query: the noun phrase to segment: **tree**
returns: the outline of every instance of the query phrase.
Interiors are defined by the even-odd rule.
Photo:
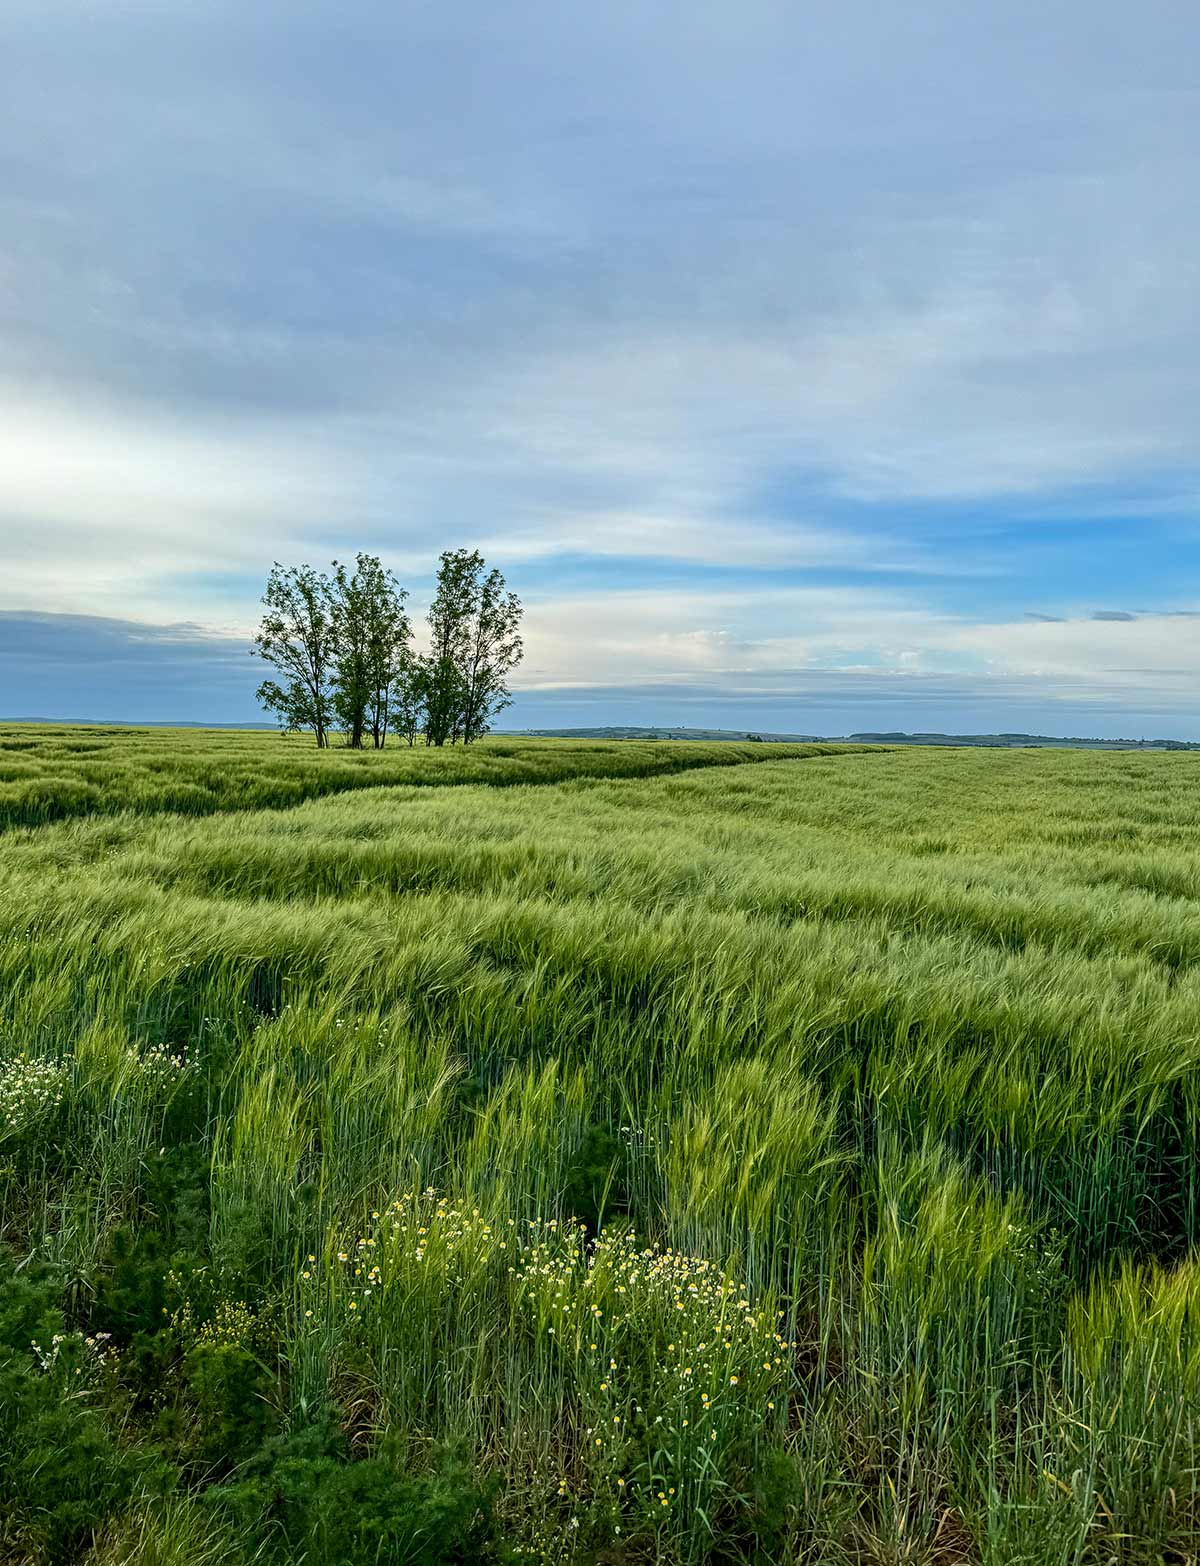
[[[465,701],[463,674],[470,642],[470,621],[477,592],[476,579],[483,560],[477,553],[459,549],[441,554],[437,578],[437,590],[429,612],[430,650],[424,661],[426,745],[444,746],[448,739],[454,744],[459,736]]]
[[[392,695],[413,661],[411,646],[411,624],[405,606],[408,595],[392,572],[385,570],[377,557],[359,554],[358,561],[366,596],[367,631],[366,638],[370,695],[368,713],[374,748],[385,746],[390,719]]]
[[[521,659],[523,648],[518,631],[522,606],[515,594],[507,591],[504,576],[495,568],[485,574],[485,563],[478,551],[445,551],[440,558],[436,593],[429,615],[431,646],[425,665],[426,743],[438,746],[462,740],[465,746],[488,731],[495,715],[511,703],[506,677]]]
[[[284,730],[312,729],[319,749],[327,746],[329,728],[334,715],[331,685],[334,655],[334,630],[329,605],[329,582],[307,565],[287,568],[274,561],[262,600],[265,610],[251,653],[272,665],[282,675],[284,681],[265,680],[255,694],[265,709],[276,712]]]
[[[410,748],[415,745],[416,738],[426,720],[426,705],[428,690],[428,660],[416,656],[406,650],[405,662],[394,680],[389,693],[389,709],[395,729],[406,738]]]
[[[333,575],[328,584],[330,617],[332,625],[335,666],[333,685],[333,706],[339,724],[351,748],[361,749],[370,692],[370,677],[366,632],[365,591],[358,572],[349,575],[344,564],[333,561]]]
[[[464,674],[464,706],[462,736],[464,745],[487,733],[495,716],[512,703],[507,681],[508,674],[520,662],[524,645],[519,634],[521,607],[517,594],[506,590],[505,579],[498,569],[493,568],[478,584],[478,594],[470,630],[467,662]]]
[[[407,657],[411,628],[404,604],[407,595],[392,572],[385,569],[377,556],[358,552],[353,573],[336,560],[329,586],[336,666],[333,690],[334,707],[351,748],[361,749],[368,729],[375,749],[386,743],[389,694]]]
[[[275,562],[262,600],[267,609],[252,651],[277,667],[284,679],[263,681],[256,694],[265,707],[276,712],[285,730],[311,728],[323,748],[334,723],[344,732],[350,748],[361,749],[369,732],[374,748],[383,747],[392,726],[413,743],[423,729],[426,745],[469,744],[488,732],[496,715],[511,703],[507,678],[522,656],[521,605],[498,569],[488,570],[480,553],[458,548],[440,556],[435,597],[429,612],[430,648],[422,657],[413,654],[405,590],[375,555],[358,552],[353,569],[335,560],[328,576],[306,566],[286,568]]]

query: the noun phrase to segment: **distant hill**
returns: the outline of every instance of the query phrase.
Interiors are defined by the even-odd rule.
[[[555,737],[581,739],[679,740],[780,743],[809,743],[818,741],[981,748],[1028,748],[1047,747],[1115,750],[1200,750],[1200,743],[1169,739],[1110,739],[1079,737],[1059,737],[1010,732],[993,734],[950,734],[939,732],[858,732],[843,736],[682,727],[608,726],[589,728],[542,728],[506,732],[534,737]]]
[[[845,737],[856,743],[901,744],[984,748],[1031,748],[1044,747],[1119,750],[1200,750],[1200,743],[1168,739],[1108,739],[1081,737],[1058,737],[1020,733],[968,735],[927,732],[910,733],[897,731],[883,732],[859,732]]]
[[[671,739],[713,742],[744,742],[748,740],[770,743],[809,743],[819,740],[819,736],[808,734],[684,727],[648,726],[602,726],[590,728],[550,728],[503,731],[510,736],[610,739],[665,740]]]

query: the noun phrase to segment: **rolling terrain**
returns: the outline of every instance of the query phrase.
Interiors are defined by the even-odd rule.
[[[272,734],[2,728],[0,748],[0,1559],[149,1562],[978,1562],[993,1566],[1194,1560],[1200,1547],[1200,1184],[1200,760],[1195,755],[495,739],[463,751],[324,752]]]

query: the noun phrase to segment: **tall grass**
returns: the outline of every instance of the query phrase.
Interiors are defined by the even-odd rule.
[[[1196,1138],[1200,1007],[1200,804],[1190,756],[964,752],[783,753],[731,748],[686,772],[683,746],[600,751],[636,776],[554,775],[551,745],[536,786],[514,786],[519,751],[487,761],[490,779],[437,788],[441,756],[403,757],[428,772],[282,808],[167,815],[162,800],[7,835],[0,865],[0,1104],[45,1072],[56,1087],[0,1144],[4,1234],[13,1254],[58,1265],[82,1329],[130,1270],[110,1254],[113,1232],[154,1235],[186,1301],[169,1319],[215,1324],[173,1349],[182,1426],[213,1419],[215,1375],[243,1376],[285,1440],[300,1440],[327,1409],[355,1462],[432,1475],[448,1449],[499,1482],[497,1524],[520,1559],[1071,1562],[1192,1560],[1200,1548]],[[95,1537],[97,1561],[186,1536],[209,1489],[231,1560],[281,1541],[181,1439],[183,1485],[170,1503],[143,1491]],[[150,1441],[150,1414],[126,1389],[105,1404],[129,1441]],[[170,1182],[194,1167],[201,1189],[185,1201]],[[284,753],[304,790],[318,763]],[[180,738],[180,775],[206,751]],[[168,772],[176,736],[154,742]]]
[[[410,748],[402,741],[379,751],[353,751],[344,746],[318,751],[307,736],[241,731],[158,730],[111,727],[57,727],[0,723],[0,829],[96,815],[166,812],[200,816],[223,811],[286,807],[334,793],[401,783],[419,787],[482,783],[492,786],[560,782],[573,777],[654,776],[702,766],[735,765],[782,755],[797,757],[866,748],[860,746],[621,741],[535,740],[490,737],[467,748]]]

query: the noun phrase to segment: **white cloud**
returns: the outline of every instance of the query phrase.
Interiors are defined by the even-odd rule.
[[[0,20],[9,84],[0,115],[8,156],[0,182],[0,520],[6,534],[0,605],[247,625],[255,578],[276,553],[321,558],[360,545],[381,550],[406,575],[457,542],[480,542],[517,576],[530,575],[531,680],[782,678],[788,669],[946,670],[1084,692],[1173,690],[1167,648],[1195,650],[1178,627],[1009,624],[977,573],[1013,561],[1016,545],[992,540],[973,508],[1006,504],[1012,521],[1061,510],[1186,527],[1200,463],[1200,171],[1193,17],[1173,0],[984,4],[933,0],[916,13],[857,0],[809,11],[780,3],[565,8],[528,0],[497,9],[285,7],[116,0],[67,26],[46,7],[14,3]],[[685,580],[730,566],[760,579],[737,594],[617,590],[667,560]],[[835,573],[859,586],[785,593],[772,571]],[[1158,601],[1170,602],[1179,568],[1159,537]],[[1074,591],[1062,560],[1036,600],[1051,607]],[[942,584],[890,595],[870,586],[882,572]],[[595,591],[567,596],[578,577],[578,556],[594,560]]]

